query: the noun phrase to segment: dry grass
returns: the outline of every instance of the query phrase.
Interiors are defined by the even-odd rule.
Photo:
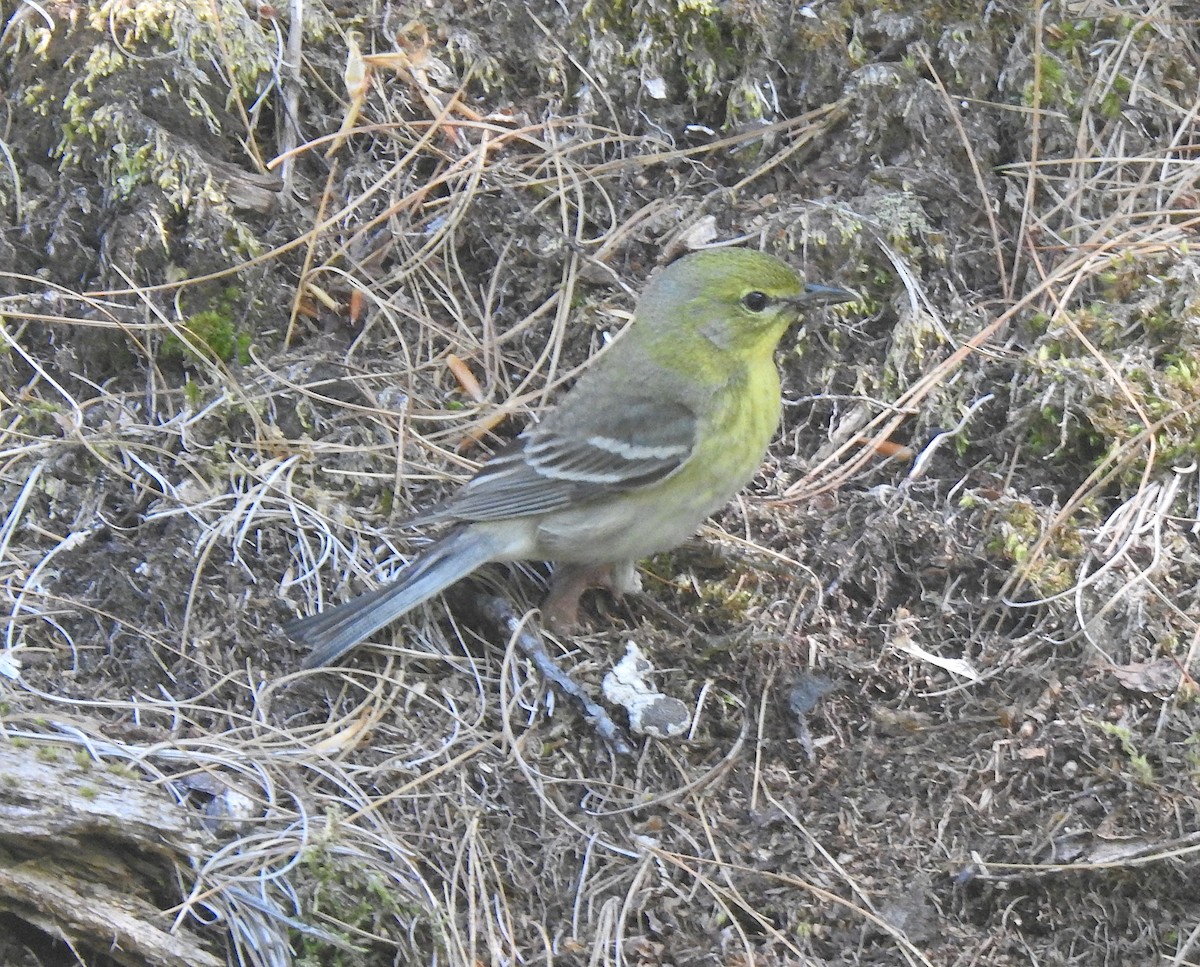
[[[1133,29],[1081,59],[1088,84],[1070,106],[1043,71],[1064,27],[1039,21],[1018,34],[1029,49],[1026,102],[965,99],[924,48],[905,86],[956,140],[931,153],[957,187],[943,224],[896,223],[896,204],[914,193],[842,187],[815,201],[790,193],[809,165],[853,156],[897,91],[860,73],[845,95],[805,114],[683,147],[648,124],[624,131],[563,113],[511,113],[438,83],[437,43],[411,36],[404,61],[371,62],[354,126],[289,148],[287,180],[328,151],[310,228],[228,270],[189,280],[83,292],[12,278],[0,338],[7,350],[0,400],[0,595],[6,615],[0,729],[7,738],[74,746],[97,762],[125,764],[212,823],[221,842],[183,873],[177,918],[218,919],[242,963],[901,963],[1196,962],[1197,687],[1197,423],[1200,334],[1194,103]],[[439,601],[336,669],[307,673],[277,625],[385,578],[425,540],[398,525],[475,468],[490,443],[537,413],[622,324],[655,259],[713,235],[791,253],[814,273],[867,290],[859,315],[810,321],[806,356],[785,358],[790,398],[786,425],[757,486],[705,532],[717,564],[693,549],[648,565],[649,603],[595,609],[594,633],[554,644],[590,689],[632,636],[655,654],[665,689],[697,703],[689,742],[651,745],[622,761],[541,686],[525,659]],[[248,311],[218,317],[253,343],[222,353],[189,299],[231,282]],[[1192,33],[1158,6],[1141,20],[1194,74],[1200,63]],[[819,668],[838,683],[812,713],[788,707],[800,672]],[[537,601],[539,570],[489,576],[526,607]],[[256,279],[295,278],[291,306],[254,305]],[[999,132],[1021,132],[1001,173],[978,151]],[[893,442],[908,446],[908,461],[883,459]]]

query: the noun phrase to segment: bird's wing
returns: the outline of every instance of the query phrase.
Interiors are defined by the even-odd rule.
[[[472,521],[496,520],[544,513],[657,483],[677,471],[691,457],[697,437],[697,415],[683,403],[625,396],[618,407],[573,413],[571,420],[550,419],[528,429],[499,451],[458,493],[422,520],[453,519]]]

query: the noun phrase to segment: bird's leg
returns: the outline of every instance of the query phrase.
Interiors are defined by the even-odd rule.
[[[541,607],[544,623],[553,630],[562,631],[572,629],[578,622],[578,610],[580,598],[583,592],[594,587],[606,590],[619,599],[626,593],[635,593],[641,590],[641,582],[633,561],[621,561],[615,563],[596,565],[584,565],[561,563],[555,565],[550,590]]]

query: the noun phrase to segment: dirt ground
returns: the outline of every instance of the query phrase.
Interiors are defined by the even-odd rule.
[[[177,4],[2,1],[0,169],[0,824],[0,964],[411,964],[1200,965],[1200,510],[1199,8],[1191,3],[780,3],[775,0],[308,6],[196,0]],[[815,313],[781,347],[785,421],[754,484],[680,550],[643,562],[641,598],[587,597],[582,633],[545,639],[548,650],[592,697],[631,641],[654,663],[654,684],[693,710],[688,734],[618,753],[478,605],[498,593],[521,615],[537,607],[547,569],[495,567],[408,616],[329,670],[307,671],[281,625],[378,584],[429,540],[403,521],[441,497],[554,398],[624,322],[650,273],[687,249],[732,240],[779,254],[816,281],[853,288],[861,301]]]

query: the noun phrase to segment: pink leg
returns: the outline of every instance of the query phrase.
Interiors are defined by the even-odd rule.
[[[640,580],[634,568],[633,562],[622,561],[610,564],[582,565],[560,563],[555,565],[550,590],[541,608],[543,619],[548,627],[557,631],[566,631],[577,625],[579,603],[582,593],[591,588],[600,588],[608,591],[619,599],[624,593],[640,591]]]

